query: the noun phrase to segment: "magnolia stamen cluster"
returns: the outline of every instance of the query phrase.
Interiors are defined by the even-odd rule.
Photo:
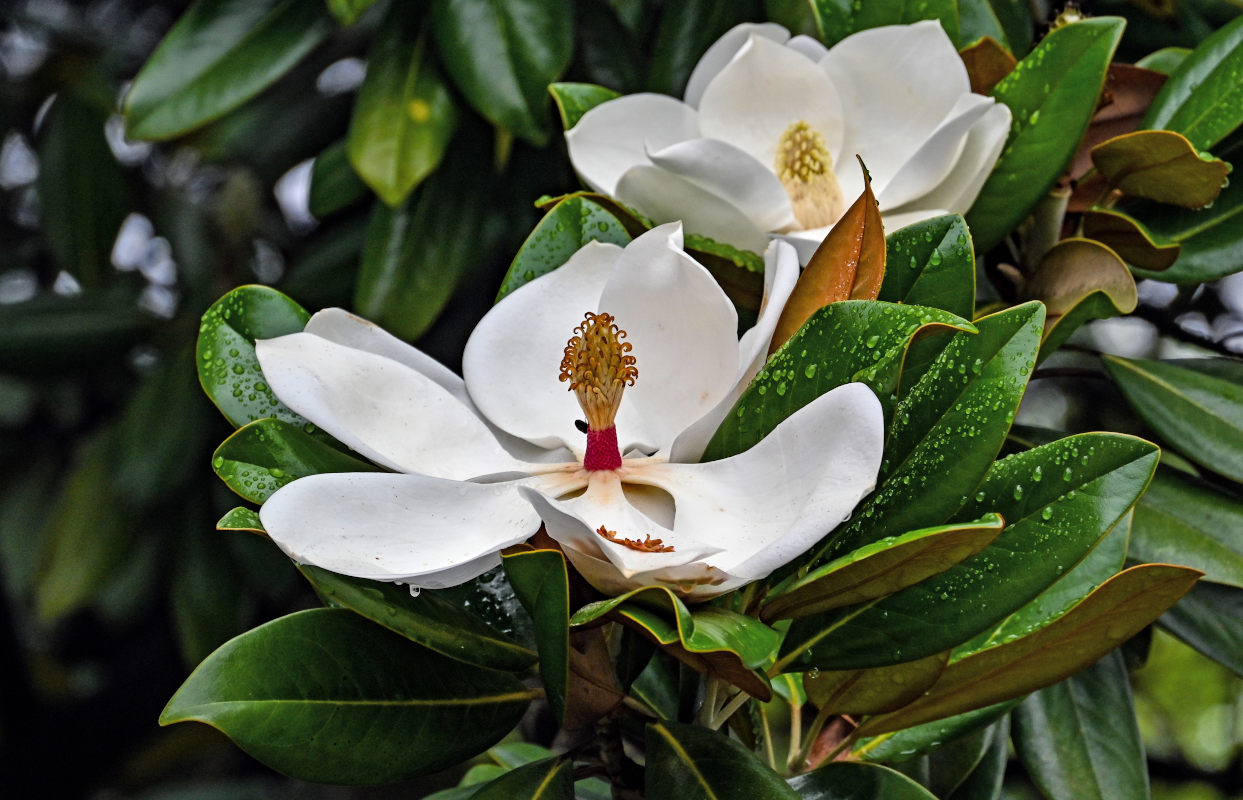
[[[627,333],[616,325],[614,317],[609,314],[586,312],[583,323],[576,327],[565,348],[559,378],[561,382],[570,381],[569,389],[574,391],[591,431],[605,431],[613,426],[625,387],[634,385],[638,374],[635,357],[629,354],[633,346],[624,340]]]

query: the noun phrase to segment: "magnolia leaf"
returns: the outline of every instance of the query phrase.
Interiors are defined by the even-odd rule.
[[[171,699],[159,718],[162,725],[194,720],[216,727],[254,758],[290,776],[304,780],[356,784],[381,784],[440,770],[483,751],[513,729],[535,694],[511,675],[450,660],[343,609],[312,609],[276,619],[227,642],[200,664]]]
[[[1188,48],[1171,46],[1159,49],[1142,58],[1135,65],[1168,76],[1193,52]]]
[[[552,83],[547,87],[557,106],[564,130],[568,130],[575,126],[585,113],[598,105],[621,96],[618,92],[598,85],[586,83]]]
[[[1028,303],[976,320],[977,333],[957,332],[914,386],[902,393],[886,436],[886,447],[878,490],[817,551],[808,564],[846,552],[882,538],[945,522],[980,482],[1001,448],[1035,361],[1045,311],[1039,303]],[[985,508],[976,517],[996,509]]]
[[[1156,236],[1137,220],[1115,209],[1094,209],[1084,213],[1082,221],[1084,237],[1102,242],[1130,264],[1148,271],[1162,271],[1173,265],[1179,256],[1180,245]]]
[[[455,660],[488,668],[514,672],[523,670],[535,664],[536,654],[468,612],[433,591],[422,591],[416,598],[404,587],[392,583],[349,577],[310,565],[299,564],[298,569],[327,603],[350,610],[423,646]]]
[[[355,103],[346,144],[348,158],[358,174],[387,205],[396,207],[402,203],[418,183],[434,170],[440,162],[457,125],[457,111],[429,48],[423,14],[406,2],[391,5],[368,55],[367,72]]]
[[[928,0],[919,3],[853,2],[846,0],[812,0],[822,38],[826,44],[833,45],[850,34],[867,29],[891,25],[908,24],[927,19],[934,19],[938,21],[952,40],[957,41],[959,34],[959,14],[956,0]]]
[[[813,671],[803,674],[803,683],[808,699],[824,713],[858,715],[883,713],[901,708],[916,699],[934,684],[948,662],[950,651],[944,651],[922,659],[884,667],[856,670],[830,671]]]
[[[760,761],[758,757],[735,739],[703,727],[669,722],[660,722],[647,725],[646,746],[646,795],[649,800],[717,800],[736,797],[761,798],[768,800],[799,800],[799,795],[779,776]]]
[[[326,0],[329,9],[341,24],[348,26],[357,21],[360,16],[375,4],[376,0]]]
[[[1080,434],[1007,457],[992,465],[975,495],[959,513],[960,520],[976,519],[988,510],[1002,514],[1009,525],[984,551],[922,582],[878,600],[793,621],[773,670],[866,668],[919,659],[961,644],[1001,621],[1052,585],[1068,567],[1078,563],[1127,511],[1145,488],[1157,463],[1157,447],[1140,439],[1116,434]]]
[[[203,315],[197,343],[197,359],[199,378],[205,392],[229,422],[238,427],[259,419],[272,417],[306,429],[310,424],[278,400],[265,381],[254,350],[254,341],[302,331],[310,316],[304,309],[285,295],[268,287],[253,285],[236,288],[214,303]]]
[[[1109,64],[1126,23],[1117,17],[1100,17],[1078,21],[1053,30],[994,89],[991,95],[1011,109],[1013,124],[1006,145],[967,216],[978,252],[990,250],[1018,225],[1054,184],[1071,159],[1094,114]]]
[[[764,438],[784,419],[826,392],[849,382],[864,382],[883,400],[895,394],[904,358],[913,339],[923,331],[934,328],[974,332],[974,325],[948,312],[932,308],[867,301],[842,301],[817,310],[802,328],[771,357],[749,385],[707,446],[702,461],[718,460],[743,452]]]
[[[1182,134],[1164,130],[1146,130],[1119,135],[1092,148],[1091,155],[1094,165],[1116,188],[1129,195],[1195,209],[1210,205],[1221,191],[1232,166],[1220,159],[1203,157]]]
[[[1162,128],[1184,134],[1195,148],[1210,149],[1243,123],[1243,83],[1239,79],[1243,66],[1243,18],[1236,18],[1209,36],[1173,70],[1168,81],[1151,105],[1141,124],[1145,128]]]
[[[1243,677],[1243,588],[1200,582],[1160,619],[1159,625],[1202,654]]]
[[[1210,207],[1199,210],[1184,209],[1143,201],[1127,205],[1125,211],[1142,223],[1155,240],[1180,245],[1179,255],[1173,266],[1162,272],[1135,271],[1137,276],[1177,283],[1195,283],[1213,280],[1236,272],[1243,261],[1243,192],[1243,179],[1230,182]]]
[[[789,782],[803,800],[936,800],[935,796],[922,786],[907,776],[886,766],[846,761],[840,761],[827,764],[811,772],[796,776]]]
[[[770,344],[770,353],[775,351],[798,331],[816,311],[826,305],[845,300],[871,300],[877,297],[884,277],[886,253],[885,237],[878,205],[870,184],[870,177],[860,161],[864,176],[864,190],[855,202],[835,224],[801,273],[779,318]]]
[[[567,687],[570,667],[569,640],[569,578],[564,554],[560,550],[539,549],[503,554],[502,559],[506,574],[518,599],[534,621],[537,646],[540,658],[540,673],[550,706],[559,721],[564,721],[566,714]]]
[[[882,285],[877,299],[882,301],[941,308],[968,320],[974,316],[976,266],[969,231],[963,218],[955,213],[924,220],[889,234],[886,238],[886,268]]]
[[[996,85],[1013,70],[1017,63],[1015,57],[996,40],[989,36],[985,36],[959,52],[966,67],[972,92],[983,95],[988,95]]]
[[[315,217],[322,219],[358,202],[368,195],[368,187],[358,176],[348,159],[345,140],[341,140],[322,151],[313,161],[308,201],[309,210]]]
[[[990,705],[1042,688],[1065,678],[1091,664],[1151,623],[1190,589],[1202,573],[1192,569],[1169,565],[1152,564],[1136,566],[1116,575],[1051,624],[1030,635],[972,655],[950,664],[924,697],[895,712],[869,718],[858,728],[861,736],[892,731]]]
[[[571,624],[577,626],[589,624],[607,615],[643,634],[664,650],[698,671],[725,679],[765,702],[771,698],[771,689],[766,680],[755,672],[771,658],[779,639],[777,632],[755,619],[715,606],[702,606],[692,613],[672,591],[661,585],[636,589],[619,596],[584,606],[572,616]]]
[[[1081,211],[1093,206],[1108,188],[1105,178],[1094,169],[1091,154],[1094,147],[1116,136],[1134,131],[1154,98],[1165,82],[1166,77],[1160,73],[1134,65],[1114,62],[1109,65],[1100,103],[1067,171],[1076,186],[1068,205],[1071,211]]]
[[[801,617],[886,596],[941,572],[983,550],[1000,534],[1005,523],[999,515],[990,514],[975,522],[928,528],[871,543],[837,559],[788,584],[773,588],[759,615],[765,621]]]
[[[1040,358],[1045,357],[1055,351],[1078,326],[1090,319],[1116,316],[1134,311],[1138,301],[1135,281],[1126,265],[1117,254],[1105,245],[1091,239],[1069,238],[1056,243],[1044,256],[1030,279],[1024,284],[1022,295],[1024,299],[1040,300],[1045,305],[1047,314]]]
[[[1012,699],[995,705],[887,733],[861,739],[851,750],[851,755],[866,762],[899,763],[936,750],[945,744],[970,735],[992,724],[1004,716],[1018,703],[1020,699]]]
[[[1124,656],[1115,651],[1085,670],[1031,695],[1013,711],[1013,738],[1017,755],[1044,796],[1053,800],[1107,800],[1118,797],[1141,799],[1149,796],[1147,765],[1138,725]]]
[[[324,3],[295,0],[201,0],[191,6],[166,35],[135,78],[123,102],[128,137],[139,139],[166,139],[181,135],[221,116],[255,96],[291,69],[336,26]]]
[[[1198,464],[1237,481],[1243,481],[1243,362],[1225,358],[1168,360],[1162,361],[1103,356],[1102,360],[1107,371],[1129,404],[1147,424],[1182,454]]]
[[[266,532],[256,511],[245,507],[235,507],[222,516],[216,525],[216,530],[229,531],[235,530],[246,531],[266,536]]]
[[[548,759],[520,765],[513,768],[479,788],[470,796],[471,800],[574,800],[573,760],[569,758],[554,757]]]
[[[1206,482],[1176,470],[1159,468],[1151,485],[1136,507],[1129,551],[1132,558],[1142,561],[1180,564],[1205,572],[1204,580],[1243,588],[1243,541],[1238,534],[1243,528],[1243,502]]]
[[[624,246],[632,240],[623,223],[605,207],[586,196],[568,195],[551,207],[522,244],[503,280],[497,296],[498,301],[518,287],[554,270],[567,262],[572,255],[589,242],[597,241]]]
[[[334,472],[368,472],[378,470],[375,466],[345,453],[305,433],[299,428],[276,419],[264,419],[250,423],[239,429],[218,447],[213,457],[212,466],[218,477],[244,499],[261,504],[278,489],[296,479],[314,474]]]

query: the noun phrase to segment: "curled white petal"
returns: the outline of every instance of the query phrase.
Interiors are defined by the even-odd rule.
[[[732,202],[672,172],[650,164],[639,164],[630,169],[619,179],[616,195],[621,202],[639,210],[658,223],[681,221],[697,233],[745,250],[757,251],[762,249],[767,238],[764,230]]]
[[[720,37],[704,54],[697,63],[688,80],[684,94],[684,102],[693,107],[697,107],[707,86],[736,55],[749,38],[753,35],[763,37],[781,45],[791,38],[787,29],[777,23],[742,23],[732,28]]]
[[[595,191],[611,195],[615,194],[618,180],[627,170],[636,165],[647,163],[646,151],[648,147],[658,149],[699,135],[696,112],[693,108],[671,97],[654,94],[637,94],[620,97],[601,104],[587,111],[576,125],[565,134],[570,160],[579,176]]]

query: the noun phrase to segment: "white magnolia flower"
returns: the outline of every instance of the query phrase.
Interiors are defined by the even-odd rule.
[[[560,268],[519,287],[487,313],[464,348],[464,379],[371,324],[335,308],[313,315],[304,332],[257,342],[256,351],[267,381],[282,401],[357,452],[393,472],[322,474],[298,479],[271,495],[259,513],[269,536],[294,559],[348,575],[434,588],[462,583],[499,563],[499,550],[529,538],[543,523],[581,574],[605,593],[661,582],[688,596],[712,596],[757,579],[800,554],[842,521],[875,483],[883,447],[881,409],[874,394],[860,383],[838,387],[796,412],[750,450],[728,459],[696,464],[711,436],[766,357],[773,329],[799,269],[792,247],[778,242],[766,253],[765,299],[755,326],[738,339],[736,311],[706,270],[683,252],[679,223],[654,228],[625,247],[589,243]],[[586,437],[575,423],[586,415]]]
[[[689,230],[758,253],[773,233],[794,243],[804,263],[864,186],[856,154],[865,160],[887,229],[896,229],[939,214],[968,210],[1004,146],[1011,115],[1007,106],[971,92],[967,72],[951,41],[935,20],[865,30],[849,36],[830,49],[806,36],[793,37],[780,24],[743,24],[732,29],[708,49],[691,74],[683,102],[664,95],[638,94],[621,97],[592,108],[566,135],[571,161],[582,179],[596,191],[610,195],[659,222],[681,219]]]

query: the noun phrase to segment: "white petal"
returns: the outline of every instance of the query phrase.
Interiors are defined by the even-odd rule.
[[[934,208],[927,209],[915,209],[903,211],[895,211],[882,214],[882,221],[884,230],[891,233],[919,222],[949,213],[947,210]]]
[[[598,559],[606,558],[623,578],[628,579],[637,574],[682,565],[719,552],[719,547],[677,535],[646,515],[627,500],[616,473],[591,473],[591,481],[585,494],[566,500],[557,500],[537,489],[524,487],[519,490],[540,516],[550,537],[562,544],[567,553],[576,552]],[[644,542],[648,537],[674,549],[668,552],[644,552],[610,541],[597,532],[603,526],[613,538]]]
[[[971,128],[961,155],[948,176],[927,194],[912,201],[909,205],[914,208],[941,208],[957,213],[965,213],[974,202],[1003,149],[1009,132],[1011,117],[1010,109],[1005,104],[995,103]]]
[[[777,23],[743,23],[732,28],[719,38],[704,54],[696,65],[688,80],[684,94],[685,103],[693,107],[697,107],[704,91],[711,81],[734,57],[752,34],[783,44],[791,37],[788,30]]]
[[[801,34],[792,38],[785,43],[788,48],[800,53],[813,61],[818,63],[828,52],[828,48],[823,44],[811,36]]]
[[[706,562],[744,581],[756,580],[804,552],[849,516],[855,506],[874,486],[883,451],[883,417],[878,398],[863,384],[848,384],[828,392],[794,413],[751,449],[732,458],[700,464],[641,464],[623,474],[623,480],[655,485],[673,494],[676,510],[673,528],[679,542],[685,539],[713,541],[725,550]]]
[[[773,240],[765,254],[765,289],[756,324],[745,333],[739,342],[739,370],[734,387],[715,407],[679,435],[670,450],[670,462],[685,463],[698,461],[714,433],[766,360],[770,343],[779,317],[799,275],[798,255],[794,248],[786,242]]]
[[[616,196],[619,201],[640,211],[658,224],[679,221],[684,222],[690,231],[739,248],[756,252],[762,249],[767,239],[765,231],[730,201],[710,192],[671,172],[652,165],[639,165],[628,170],[618,183]]]
[[[506,453],[478,416],[443,387],[424,374],[385,357],[334,343],[314,334],[300,333],[256,342],[256,353],[267,382],[285,404],[363,456],[391,469],[459,479],[521,469],[526,466]]]
[[[339,308],[328,308],[313,314],[303,331],[348,347],[386,357],[411,368],[426,376],[464,402],[470,403],[463,380],[453,372],[435,359],[389,333],[373,323]]]
[[[914,24],[878,27],[853,34],[832,47],[820,63],[838,91],[849,128],[843,146],[844,158],[837,161],[836,173],[844,195],[851,200],[862,192],[862,175],[853,162],[855,154],[862,155],[877,186],[887,182],[950,113],[959,97],[971,91],[966,70],[952,43],[937,21],[925,20]]]
[[[882,209],[898,207],[905,203],[928,193],[950,174],[963,151],[969,131],[989,110],[995,103],[992,99],[969,93],[960,97],[954,111],[927,139],[887,182],[874,187],[879,205]]]
[[[665,450],[679,433],[713,407],[731,388],[738,370],[737,321],[736,310],[706,269],[682,251],[682,231],[679,222],[656,227],[626,247],[599,300],[599,310],[614,315],[620,328],[626,329],[639,374],[635,385],[625,391],[617,421],[619,439],[623,452],[636,445]]]
[[[673,98],[662,95],[643,93],[620,97],[592,108],[565,135],[570,159],[577,173],[594,191],[615,196],[617,183],[622,174],[632,166],[647,163],[646,147],[658,149],[699,135],[695,109]]]
[[[844,132],[843,108],[836,89],[825,73],[803,55],[761,37],[752,36],[736,56],[707,87],[699,107],[699,125],[703,136],[726,141],[746,151],[765,165],[774,165],[778,141],[790,126],[804,121],[822,135],[835,163],[839,160]]]
[[[691,139],[648,154],[653,165],[676,174],[736,207],[762,231],[782,230],[798,226],[788,194],[772,169],[756,160],[746,152],[726,142],[713,139]]]
[[[343,473],[308,476],[293,482],[274,493],[260,509],[260,517],[269,536],[295,560],[343,574],[369,579],[407,582],[419,586],[437,587],[465,581],[496,565],[495,553],[532,535],[540,524],[537,514],[516,490],[516,483],[480,484],[412,475],[384,473]],[[553,480],[526,479],[551,488]]]
[[[774,234],[774,238],[784,241],[794,247],[797,253],[800,264],[806,264],[831,230],[831,226],[784,233]],[[886,225],[885,229],[890,230]]]
[[[475,404],[490,421],[512,434],[547,448],[563,445],[580,456],[586,440],[573,423],[583,415],[574,396],[558,378],[564,347],[586,312],[596,312],[603,287],[619,261],[622,250],[615,245],[591,242],[572,256],[563,266],[516,289],[491,309],[478,324],[467,343],[463,355],[463,370],[467,388]]]

